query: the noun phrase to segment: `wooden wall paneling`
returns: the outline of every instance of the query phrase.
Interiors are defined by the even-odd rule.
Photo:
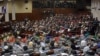
[[[60,14],[65,14],[66,15],[72,13],[79,13],[74,11],[76,10],[75,9],[67,8],[51,8],[53,9],[49,8],[34,8],[32,11],[32,13],[16,13],[16,16],[17,20],[24,20],[25,17],[27,17],[31,20],[39,20],[45,17],[46,15],[43,14],[44,9],[45,11],[49,10],[53,10],[55,12],[53,13]],[[84,14],[86,13],[87,14],[89,12],[79,12]]]

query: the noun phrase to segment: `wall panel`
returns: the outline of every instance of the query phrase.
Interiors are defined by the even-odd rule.
[[[45,11],[50,10],[52,9],[49,8],[43,9],[37,8],[39,9],[34,9],[33,8],[32,13],[16,13],[16,16],[17,20],[22,20],[26,18],[24,17],[27,17],[32,20],[41,19],[45,17],[45,15],[43,13],[44,9]],[[54,13],[59,14],[65,14],[74,13],[76,11],[74,9],[70,9],[60,8],[54,8],[53,11],[54,9]]]

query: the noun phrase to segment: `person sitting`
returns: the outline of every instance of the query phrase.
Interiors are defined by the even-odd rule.
[[[90,50],[90,46],[91,45],[87,44],[88,45],[83,48],[83,52],[85,53]]]
[[[14,52],[17,53],[22,53],[23,52],[23,48],[20,43],[21,42],[16,42],[13,47]]]
[[[54,40],[51,40],[50,45],[50,49],[54,49],[55,48],[54,45]]]
[[[2,55],[4,55],[6,53],[10,53],[11,52],[8,44],[6,43],[8,42],[4,42],[4,48],[3,46],[4,52],[3,50]]]

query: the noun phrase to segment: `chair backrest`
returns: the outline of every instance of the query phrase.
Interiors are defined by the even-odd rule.
[[[47,52],[46,51],[46,55],[50,55],[54,54],[54,50],[51,50]]]
[[[33,56],[40,56],[40,53],[33,53]]]
[[[46,56],[46,55],[45,51],[44,53],[41,53],[40,56]]]
[[[10,53],[5,53],[4,56],[10,56]]]
[[[23,56],[29,56],[29,54],[23,54]]]
[[[95,56],[93,55],[85,54],[85,56]]]
[[[96,52],[100,52],[100,48],[96,50],[98,51]]]
[[[23,53],[17,53],[17,56],[23,56]]]
[[[58,54],[60,50],[56,49],[54,49],[54,54]]]
[[[2,52],[2,48],[0,48],[0,54]]]
[[[23,56],[23,54],[17,54],[17,56]]]

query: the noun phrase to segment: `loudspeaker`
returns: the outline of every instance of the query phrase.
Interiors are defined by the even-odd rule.
[[[28,3],[28,0],[25,0],[25,3]]]

